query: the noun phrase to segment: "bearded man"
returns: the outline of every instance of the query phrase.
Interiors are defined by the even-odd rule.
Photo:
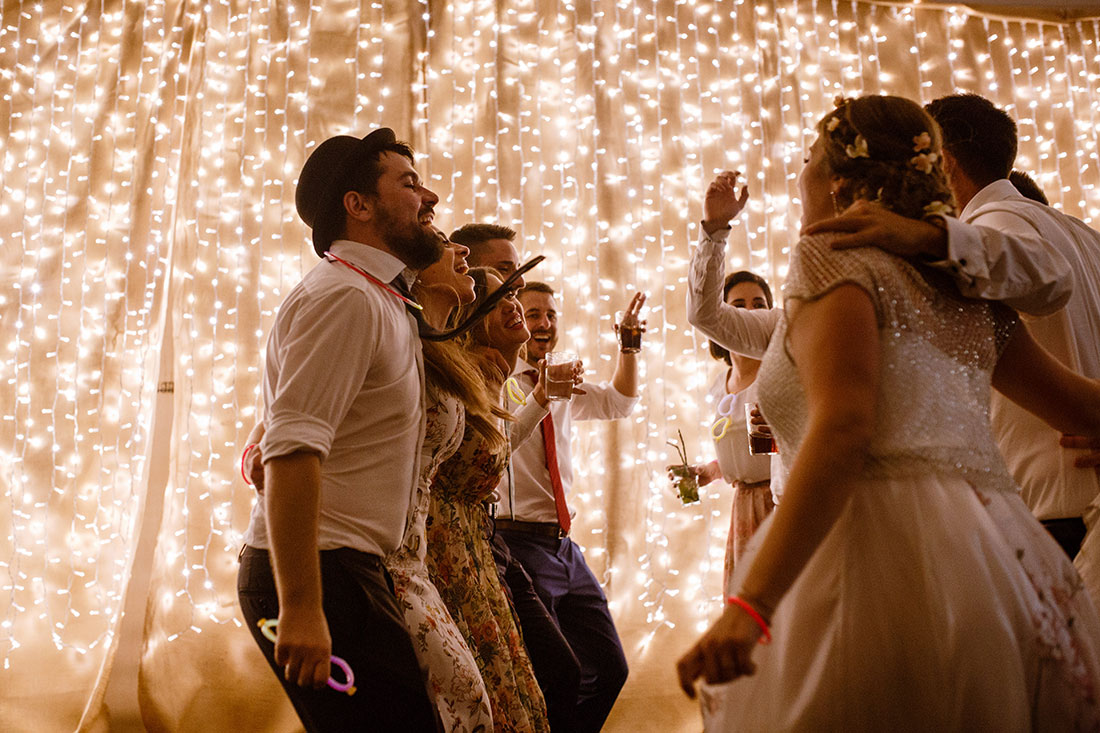
[[[238,576],[238,594],[245,620],[308,731],[383,730],[435,731],[436,715],[425,688],[411,640],[381,558],[400,545],[416,485],[424,427],[422,354],[408,289],[417,272],[441,258],[444,243],[431,226],[437,195],[424,187],[414,167],[413,151],[385,127],[362,138],[336,136],[320,144],[304,164],[296,192],[297,213],[312,230],[314,249],[322,259],[289,294],[281,306],[267,343],[263,388],[265,430],[261,443],[265,491],[253,508]],[[355,694],[326,687],[332,654],[342,658],[355,673]]]

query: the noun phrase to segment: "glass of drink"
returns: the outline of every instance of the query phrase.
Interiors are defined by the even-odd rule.
[[[689,465],[674,465],[667,468],[672,479],[673,485],[679,497],[684,505],[694,504],[700,501],[698,481],[694,472]]]
[[[569,400],[573,394],[575,365],[578,360],[577,355],[569,352],[549,352],[546,356],[546,365],[545,369],[546,381],[544,388],[547,399],[552,400]]]
[[[744,406],[749,445],[749,453],[753,455],[762,455],[778,453],[777,445],[766,424],[754,424],[752,420],[752,412],[757,409],[757,404],[747,402]],[[762,432],[762,427],[768,430]]]
[[[616,311],[615,316],[615,321],[621,353],[638,353],[641,349],[642,327],[634,315],[628,316],[627,311]]]

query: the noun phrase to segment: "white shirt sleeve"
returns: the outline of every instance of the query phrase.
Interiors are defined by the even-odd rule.
[[[548,409],[538,404],[534,397],[528,395],[526,404],[518,407],[512,412],[517,421],[511,426],[510,437],[511,446],[514,450],[524,443],[535,431],[538,426],[548,413]]]
[[[772,333],[783,313],[779,308],[753,310],[729,306],[723,298],[725,244],[729,229],[719,230],[709,237],[701,227],[700,243],[691,256],[688,279],[687,307],[688,321],[710,339],[732,352],[755,358],[761,358],[767,349]]]
[[[618,392],[609,381],[596,384],[585,382],[578,386],[586,393],[574,395],[571,401],[571,415],[573,420],[595,420],[602,419],[606,420],[624,418],[628,416],[640,399],[640,396],[629,397]]]
[[[364,377],[375,357],[378,343],[379,321],[377,310],[369,307],[361,291],[346,286],[297,303],[298,307],[286,328],[271,340],[268,348],[278,350],[278,360],[282,365],[275,383],[266,385],[271,397],[265,420],[266,431],[262,443],[264,461],[302,449],[317,451],[324,462],[331,447],[335,433],[363,386]]]
[[[1019,311],[1034,316],[1048,315],[1064,307],[1071,295],[1073,280],[1068,262],[1058,251],[1046,243],[1026,220],[1007,211],[995,211],[977,215],[970,224],[951,217],[945,217],[948,235],[948,259],[927,264],[952,274],[962,295],[969,297],[1001,301]]]

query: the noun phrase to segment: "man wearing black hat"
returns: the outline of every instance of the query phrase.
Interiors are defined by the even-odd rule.
[[[419,469],[419,451],[423,436],[423,366],[409,286],[412,276],[441,257],[444,245],[431,226],[437,196],[420,183],[411,149],[383,127],[361,139],[341,135],[325,141],[308,157],[295,192],[298,213],[311,229],[315,250],[325,261],[310,270],[283,302],[268,341],[263,385],[265,430],[261,445],[266,491],[254,506],[241,557],[237,590],[244,616],[307,730],[436,730],[435,713],[426,691],[409,635],[381,559],[400,544]],[[343,659],[354,674],[354,687],[345,686],[345,673],[330,665],[330,654]]]

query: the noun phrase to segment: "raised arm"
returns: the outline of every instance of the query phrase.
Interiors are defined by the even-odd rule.
[[[778,309],[762,310],[738,309],[725,303],[722,292],[725,275],[724,257],[730,222],[742,209],[748,198],[747,187],[742,188],[740,196],[736,194],[732,174],[722,174],[708,188],[704,202],[704,220],[701,226],[699,245],[692,255],[689,267],[687,303],[688,321],[710,339],[732,352],[759,359],[766,350],[773,330],[781,315]]]
[[[865,461],[865,451],[872,434],[879,379],[879,341],[876,317],[869,295],[858,286],[845,283],[818,300],[796,306],[789,333],[789,347],[806,394],[809,423],[772,524],[736,595],[767,620],[839,517],[852,492]],[[755,671],[750,657],[761,631],[749,613],[733,604],[727,606],[722,616],[678,664],[681,686],[689,696],[694,696],[694,680],[703,675],[709,683],[720,683]]]
[[[614,388],[621,394],[628,397],[638,397],[638,353],[631,351],[627,351],[620,347],[617,357],[615,370],[611,382]],[[642,309],[647,297],[645,293],[635,292],[624,314],[623,320],[626,324],[639,326],[644,334],[645,328],[645,321],[640,318]],[[619,324],[614,324],[618,335]]]

